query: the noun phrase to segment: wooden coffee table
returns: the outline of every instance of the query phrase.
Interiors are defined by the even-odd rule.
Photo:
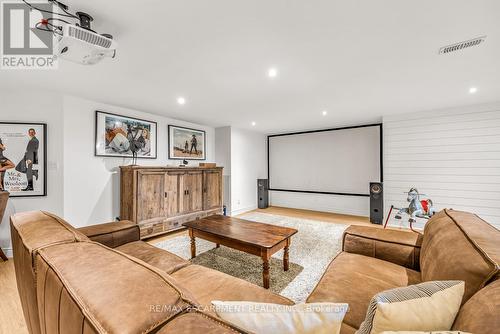
[[[279,250],[284,249],[283,262],[284,271],[288,271],[289,267],[289,249],[291,242],[291,237],[298,232],[296,229],[255,222],[236,218],[219,215],[215,215],[204,218],[182,224],[189,228],[189,233],[191,240],[191,258],[196,258],[196,246],[195,239],[196,237],[216,243],[216,247],[222,245],[251,254],[262,257],[263,263],[263,284],[264,288],[268,289],[270,284],[269,267],[269,261],[271,256]]]

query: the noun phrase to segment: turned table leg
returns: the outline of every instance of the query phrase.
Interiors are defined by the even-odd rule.
[[[284,271],[288,271],[289,269],[289,251],[290,239],[287,239],[286,246],[284,247],[283,262]]]
[[[4,261],[8,261],[8,260],[7,256],[6,256],[1,248],[0,249],[0,258]]]
[[[196,247],[194,234],[192,229],[190,227],[189,232],[190,239],[191,251],[191,259],[195,258],[196,256]]]
[[[265,289],[269,289],[270,285],[270,274],[269,270],[270,268],[269,263],[269,259],[263,259],[263,286]]]

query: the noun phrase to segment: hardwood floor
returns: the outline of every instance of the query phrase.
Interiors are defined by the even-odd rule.
[[[326,212],[313,211],[309,210],[288,208],[280,207],[271,207],[264,209],[258,209],[253,211],[258,212],[292,217],[315,220],[334,223],[342,224],[357,225],[362,225],[379,226],[371,224],[368,217],[349,215]]]
[[[28,333],[22,310],[21,303],[19,297],[15,278],[14,263],[12,259],[8,259],[10,260],[5,262],[0,262],[0,333],[12,333],[21,334]]]
[[[16,284],[13,258],[6,262],[0,262],[0,333],[8,333],[23,334],[28,333],[24,318]],[[256,212],[260,212],[279,215],[308,219],[317,220],[334,223],[356,225],[368,225],[373,226],[366,217],[344,215],[331,213],[313,211],[278,207],[272,207],[265,209],[257,209]],[[181,230],[165,235],[151,238],[145,241],[150,243],[154,243],[181,235],[187,235],[187,230]]]

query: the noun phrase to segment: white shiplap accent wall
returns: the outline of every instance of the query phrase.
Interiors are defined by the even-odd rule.
[[[398,206],[407,206],[405,193],[413,186],[430,197],[437,209],[448,208],[473,212],[500,229],[500,103],[491,104],[384,117],[384,178],[386,215],[391,204]],[[391,225],[401,225],[398,221],[391,219]],[[421,227],[423,222],[418,223]]]

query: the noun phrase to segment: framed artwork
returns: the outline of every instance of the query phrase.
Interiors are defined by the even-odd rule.
[[[46,196],[47,172],[47,153],[46,149],[47,125],[42,123],[0,122],[0,189],[8,191],[11,197],[27,197]]]
[[[206,135],[205,131],[171,125],[168,125],[169,151],[169,159],[190,160],[206,160]]]
[[[157,123],[150,121],[124,116],[108,113],[100,111],[96,111],[95,138],[95,156],[132,158],[134,149],[137,154],[137,158],[142,158],[157,159]]]

